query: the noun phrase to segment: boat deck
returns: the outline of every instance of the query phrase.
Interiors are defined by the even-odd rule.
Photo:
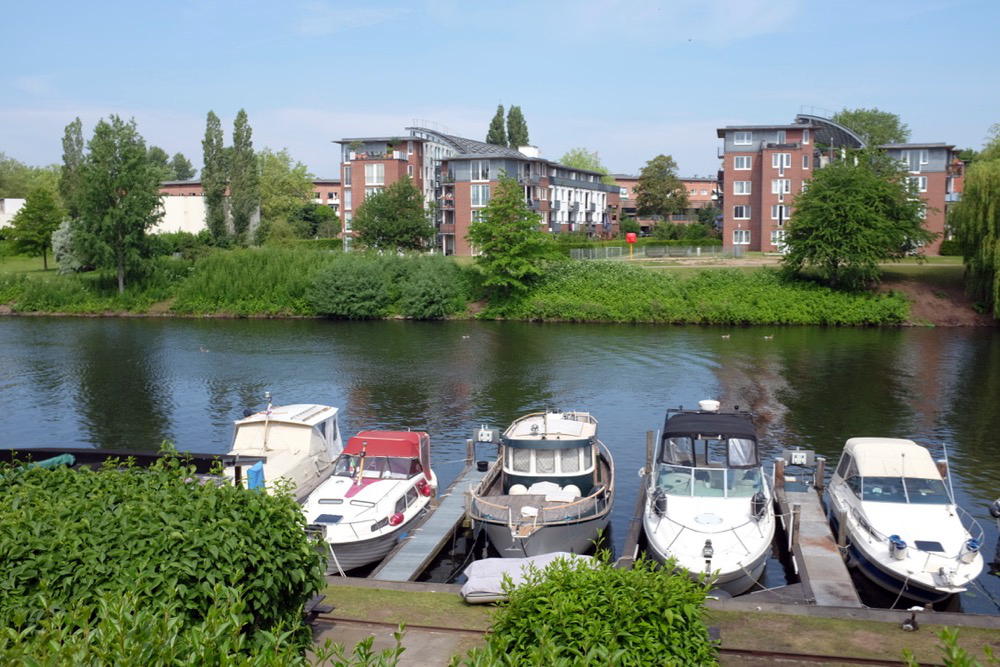
[[[369,575],[369,579],[384,581],[413,581],[423,571],[456,529],[465,516],[465,495],[469,485],[476,485],[488,473],[478,470],[473,464],[465,468],[440,497],[439,505],[427,514],[422,522],[409,531],[409,536],[402,540],[374,571]]]

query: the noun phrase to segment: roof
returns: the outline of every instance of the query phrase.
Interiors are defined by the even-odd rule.
[[[255,423],[262,423],[266,421],[299,424],[311,426],[322,422],[338,413],[338,409],[330,406],[315,404],[291,404],[291,405],[271,407],[270,412],[264,411],[258,412],[236,422],[237,426]]]
[[[880,148],[885,149],[922,149],[941,148],[949,150],[954,150],[956,146],[947,144],[943,142],[936,143],[894,143],[881,145]]]
[[[862,148],[866,145],[864,140],[851,129],[828,118],[809,114],[801,114],[796,115],[797,120],[807,123],[816,129],[813,137],[816,142],[834,146],[854,148]]]
[[[332,183],[339,184],[342,180],[339,178],[317,178],[312,181],[314,185],[315,184],[319,184]]]
[[[847,440],[844,449],[844,454],[851,454],[862,477],[904,477],[932,479],[940,479],[941,475],[928,450],[910,440],[878,437],[858,437]]]
[[[762,130],[779,130],[802,129],[813,129],[818,127],[810,123],[792,123],[788,124],[747,125],[740,125],[728,126],[716,129],[718,138],[724,138],[727,131]]]
[[[344,449],[344,454],[359,455],[364,451],[367,456],[383,456],[409,458],[419,458],[420,441],[424,438],[429,439],[428,434],[424,432],[410,431],[362,431],[350,438]]]
[[[668,413],[663,430],[662,437],[692,436],[701,434],[706,435],[720,435],[728,437],[738,437],[756,440],[756,431],[750,414],[743,412],[717,412],[686,411]]]
[[[393,136],[371,137],[348,137],[337,140],[333,140],[333,143],[344,144],[349,144],[355,142],[386,142],[401,143],[405,141],[422,142],[428,141],[423,138],[406,135],[391,135]]]

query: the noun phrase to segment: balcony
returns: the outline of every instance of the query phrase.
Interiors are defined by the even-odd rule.
[[[559,200],[553,200],[550,204],[550,210],[555,211],[562,210],[562,202]]]
[[[449,196],[445,196],[440,199],[440,208],[448,210],[454,210],[455,206],[454,202],[454,198]]]
[[[961,198],[961,193],[951,192],[953,193],[945,193],[945,202],[949,203],[958,202]]]
[[[569,204],[569,210],[575,212],[581,211],[580,210],[580,203],[578,202],[573,202]]]
[[[766,149],[784,149],[797,150],[801,145],[797,142],[788,142],[784,143],[766,143],[765,146]]]
[[[379,152],[372,151],[368,152],[355,152],[351,151],[348,156],[348,161],[381,160],[399,160],[406,161],[408,158],[406,151]]]
[[[455,234],[455,223],[441,223],[438,228],[438,232],[442,234]]]
[[[595,212],[596,210],[596,203],[590,203],[589,205],[588,203],[586,210],[590,212]]]

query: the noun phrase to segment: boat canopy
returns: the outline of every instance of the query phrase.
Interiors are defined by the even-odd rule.
[[[362,431],[350,438],[344,449],[345,454],[358,456],[364,452],[366,456],[380,456],[406,458],[420,458],[421,440],[429,441],[429,436],[426,432],[390,431]]]
[[[596,440],[597,421],[589,413],[573,412],[562,413],[550,412],[530,414],[520,418],[511,424],[502,436],[501,440],[505,446],[517,448],[544,449],[561,449],[577,447],[592,447]]]
[[[662,436],[659,459],[661,463],[691,467],[699,466],[741,468],[760,466],[756,434],[751,415],[747,413],[692,412],[668,413]]]
[[[862,477],[884,477],[932,479],[941,479],[941,474],[927,449],[910,440],[872,437],[850,438],[845,445],[844,454],[853,458],[853,465]]]

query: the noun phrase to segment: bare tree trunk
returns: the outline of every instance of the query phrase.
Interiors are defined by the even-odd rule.
[[[47,248],[43,247],[43,270],[47,272]]]
[[[123,253],[119,252],[118,255],[117,278],[118,276],[118,290],[119,294],[124,294],[124,257]]]

